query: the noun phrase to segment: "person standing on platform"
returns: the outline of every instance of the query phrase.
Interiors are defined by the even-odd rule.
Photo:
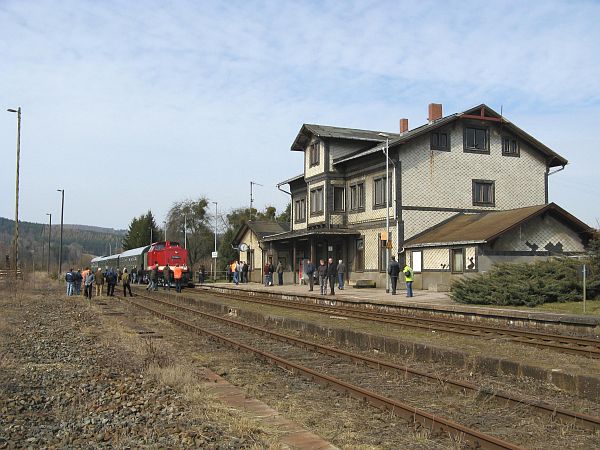
[[[396,261],[394,256],[391,256],[391,258],[388,269],[388,274],[390,275],[391,287],[391,291],[392,295],[396,295],[397,284],[398,278],[400,271],[400,267],[398,262]]]
[[[276,271],[278,275],[278,285],[281,286],[283,285],[283,277],[284,269],[281,261],[278,261],[277,268],[276,266]]]
[[[176,264],[176,266],[173,270],[173,274],[176,287],[176,292],[181,293],[182,278],[183,274],[183,269],[178,265],[180,264]]]
[[[95,277],[95,293],[96,297],[100,297],[103,295],[104,277],[103,275],[100,267],[98,267]]]
[[[205,266],[203,265],[200,266],[198,277],[199,275],[199,283],[202,284],[204,283],[205,277]]]
[[[81,285],[83,281],[83,276],[80,268],[74,274],[74,281],[75,295],[81,295]]]
[[[95,277],[93,271],[88,269],[84,280],[84,296],[90,300],[92,299],[92,291],[95,279]]]
[[[244,261],[242,267],[242,282],[244,283],[248,283],[248,275],[249,267],[247,263],[247,262]]]
[[[67,296],[72,296],[74,292],[74,277],[75,279],[74,273],[72,268],[66,273],[65,278],[65,280],[67,284],[66,293]]]
[[[163,286],[163,290],[168,289],[170,292],[170,268],[167,263],[164,268],[163,271],[163,279],[164,283]]]
[[[232,264],[233,281],[235,285],[238,285],[240,281],[241,269],[241,267],[239,261],[234,261]]]
[[[137,269],[137,283],[138,285],[142,283],[143,279],[143,272],[144,272],[141,266]]]
[[[158,278],[159,268],[158,263],[156,260],[155,263],[152,269],[151,274],[151,280],[152,286],[150,290],[157,291],[158,289]]]
[[[344,290],[344,285],[346,269],[345,265],[341,259],[340,259],[337,266],[338,278],[338,287],[340,290]]]
[[[318,270],[318,275],[321,295],[325,295],[327,291],[327,266],[325,265],[325,261],[321,258],[320,263],[320,264],[317,270]]]
[[[130,285],[130,275],[127,270],[126,267],[123,271],[121,278],[122,283],[124,292],[124,297],[128,296],[127,295],[127,291],[129,291],[129,293],[130,297],[134,297],[133,296]]]
[[[271,260],[270,262],[269,260],[269,285],[272,286],[274,285],[273,276],[275,270]]]
[[[314,277],[315,267],[311,260],[307,260],[307,263],[305,269],[305,273],[307,274],[309,283],[309,291],[313,291],[314,287]]]
[[[114,292],[115,286],[117,282],[117,275],[114,269],[110,268],[107,273],[106,276],[108,286],[107,287],[107,296],[114,296]]]
[[[407,297],[413,297],[413,291],[412,287],[414,274],[412,268],[407,264],[406,264],[403,270],[403,271],[405,278],[407,294]]]
[[[337,264],[334,262],[332,257],[331,256],[328,260],[327,269],[327,275],[328,281],[330,285],[330,295],[335,295],[334,289],[336,280],[338,277]]]

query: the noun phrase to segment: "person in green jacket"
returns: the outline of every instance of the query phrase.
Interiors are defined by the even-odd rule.
[[[403,271],[405,278],[407,293],[407,297],[413,297],[413,292],[412,287],[414,274],[412,269],[408,264],[404,267]]]

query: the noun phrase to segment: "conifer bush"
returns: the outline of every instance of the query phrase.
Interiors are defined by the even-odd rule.
[[[456,302],[472,304],[503,305],[518,306],[523,305],[532,307],[544,303],[578,301],[582,300],[582,287],[581,278],[578,274],[584,261],[567,258],[558,258],[534,263],[504,263],[496,265],[489,271],[471,278],[462,279],[453,283],[450,295]],[[600,284],[598,277],[598,270],[593,268],[592,255],[588,262],[592,267],[592,275],[588,281],[588,288],[589,298],[593,298],[598,295]],[[596,261],[596,266],[600,268],[600,256]],[[600,246],[597,246],[597,255],[600,255]]]

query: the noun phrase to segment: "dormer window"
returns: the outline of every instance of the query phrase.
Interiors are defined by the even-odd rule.
[[[312,166],[319,165],[320,161],[319,142],[314,142],[316,143],[311,144],[308,149],[309,153],[309,165]]]

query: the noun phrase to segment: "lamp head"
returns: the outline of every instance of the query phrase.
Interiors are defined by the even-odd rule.
[[[14,109],[10,108],[6,110],[9,112],[15,113],[19,112],[18,111]]]

